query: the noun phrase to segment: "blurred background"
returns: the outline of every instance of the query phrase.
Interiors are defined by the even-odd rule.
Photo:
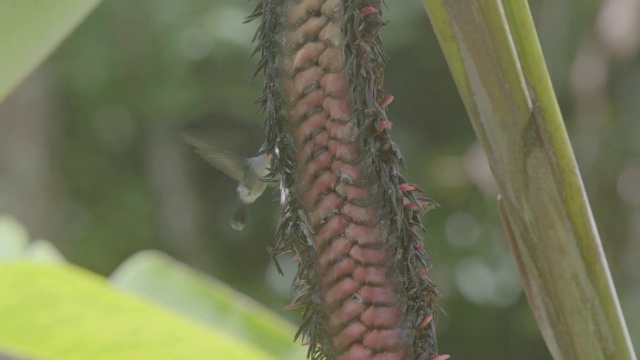
[[[110,0],[103,3],[46,62],[0,106],[0,213],[11,213],[27,226],[33,237],[51,240],[71,262],[107,276],[131,254],[143,249],[158,249],[226,282],[299,323],[300,313],[284,310],[295,265],[283,257],[286,278],[278,276],[266,250],[272,243],[279,212],[276,195],[268,190],[250,211],[250,219],[243,233],[232,230],[228,224],[235,202],[235,182],[200,159],[182,140],[180,133],[196,119],[242,118],[259,128],[264,117],[253,103],[261,92],[261,78],[252,87],[248,82],[258,59],[247,60],[254,47],[250,42],[257,24],[241,25],[255,2],[212,0]],[[440,350],[458,359],[550,359],[527,303],[496,210],[497,189],[419,0],[389,4],[386,16],[391,22],[383,35],[389,59],[384,87],[396,97],[388,112],[394,124],[393,134],[409,164],[409,177],[442,205],[423,219],[429,232],[425,246],[434,263],[432,275],[443,296],[440,302],[446,314],[438,320]],[[624,311],[636,346],[640,343],[640,25],[640,2],[632,0],[534,0],[530,1],[549,68]]]

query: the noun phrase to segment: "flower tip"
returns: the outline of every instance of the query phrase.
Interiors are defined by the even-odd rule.
[[[387,106],[394,100],[394,96],[392,95],[391,95],[379,100],[378,102],[379,106],[383,108]]]
[[[393,125],[391,122],[387,121],[380,121],[377,126],[377,130],[380,131],[382,131],[386,129],[390,129]]]
[[[444,354],[440,355],[438,355],[429,359],[430,360],[446,360],[450,358],[450,355]]]
[[[360,10],[360,12],[361,14],[366,16],[367,15],[375,14],[379,12],[379,10],[374,7],[365,7]]]

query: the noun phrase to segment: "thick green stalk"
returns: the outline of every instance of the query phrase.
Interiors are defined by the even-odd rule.
[[[555,359],[635,359],[630,340],[598,234],[544,61],[529,9],[526,0],[493,0],[479,1],[451,0],[424,0],[424,4],[478,137],[487,155],[501,194],[500,210],[504,225],[519,267],[526,293],[546,342]]]

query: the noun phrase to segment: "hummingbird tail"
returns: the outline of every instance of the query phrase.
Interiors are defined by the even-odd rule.
[[[244,203],[239,199],[238,199],[236,207],[233,213],[232,218],[230,224],[233,229],[241,232],[244,228],[247,220],[248,212],[248,205]]]

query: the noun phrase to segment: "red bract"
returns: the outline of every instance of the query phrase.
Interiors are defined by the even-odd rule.
[[[432,315],[429,315],[420,323],[418,327],[421,329],[427,328],[425,327],[432,321],[433,317]]]
[[[393,124],[391,122],[387,121],[380,121],[377,126],[377,130],[380,131],[382,131],[386,129],[390,129],[391,128]]]
[[[367,15],[375,14],[379,12],[379,10],[374,7],[365,7],[360,10],[360,12],[361,14],[366,16]]]
[[[414,185],[406,183],[402,183],[404,184],[400,184],[399,187],[400,191],[407,192],[416,190],[416,188]]]

